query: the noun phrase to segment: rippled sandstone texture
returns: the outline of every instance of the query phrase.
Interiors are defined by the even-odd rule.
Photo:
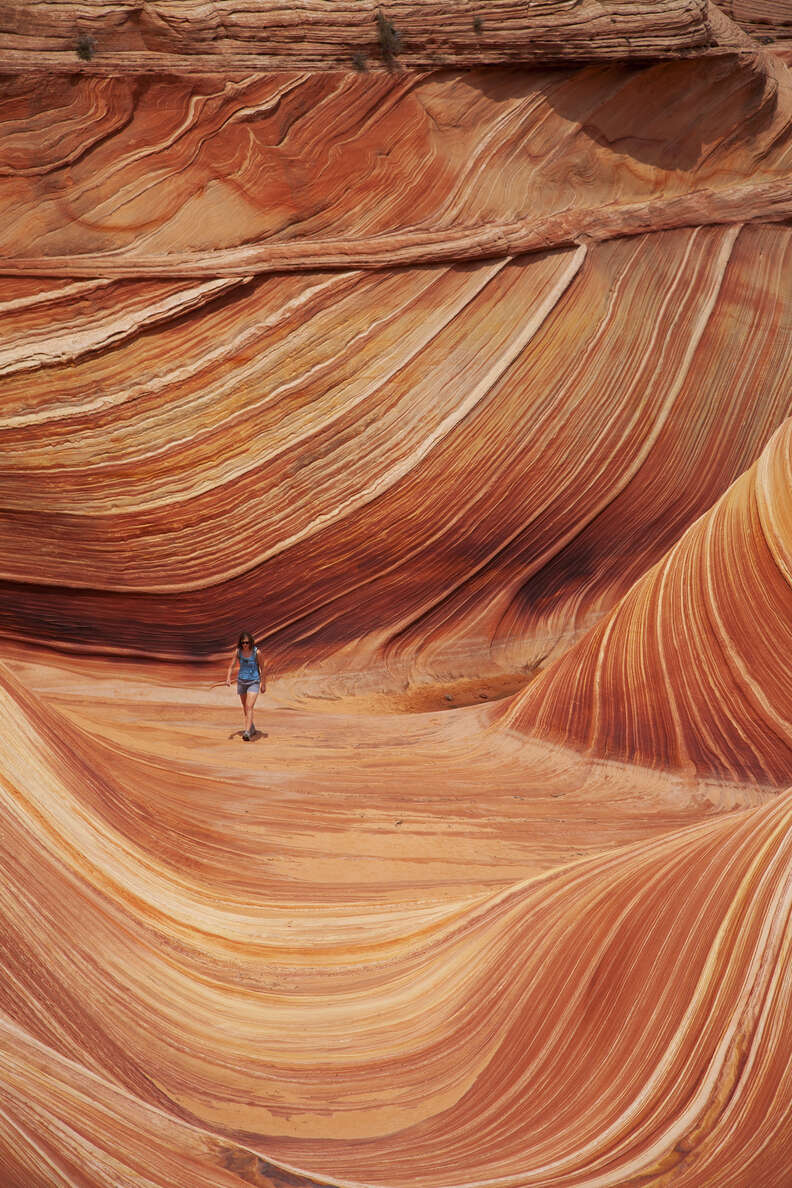
[[[343,1184],[787,1188],[791,1175],[792,595],[792,94],[781,41],[763,49],[737,5],[464,5],[394,4],[386,13],[404,40],[394,62],[383,61],[372,5],[81,4],[3,5],[0,102],[0,958],[0,1183],[6,1188]],[[241,745],[233,693],[216,688],[241,625],[254,631],[271,672],[254,744]]]
[[[109,5],[100,0],[41,0],[37,3],[5,3],[0,12],[0,30],[9,64],[25,68],[43,56],[51,68],[69,68],[77,48],[84,59],[132,70],[154,63],[187,70],[209,66],[274,69],[295,66],[304,69],[349,68],[358,54],[357,68],[398,64],[410,67],[450,63],[463,66],[490,63],[669,57],[715,44],[707,3],[702,0],[640,0],[627,6],[611,0],[550,0],[524,5],[505,0],[487,0],[482,4],[428,0],[395,0],[384,7],[370,0],[304,0],[299,4],[276,0],[247,3],[236,0],[125,0]]]

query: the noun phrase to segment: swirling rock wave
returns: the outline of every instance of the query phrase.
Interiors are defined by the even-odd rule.
[[[163,789],[155,825],[128,746],[139,726],[126,726],[127,746],[90,739],[78,697],[57,712],[4,672],[2,712],[23,747],[3,756],[3,960],[14,973],[0,990],[5,1136],[1,1157],[8,1183],[61,1182],[78,1169],[93,1184],[133,1183],[140,1174],[155,1184],[291,1183],[450,1184],[518,1182],[539,1185],[662,1183],[673,1173],[682,1184],[777,1182],[790,1142],[788,949],[790,944],[790,794],[586,857],[489,891],[469,882],[466,897],[415,902],[413,881],[398,891],[381,869],[339,880],[334,898],[310,861],[296,861],[278,896],[266,867],[280,845],[264,842],[270,818],[299,838],[298,805],[247,777],[244,798],[217,840],[226,853],[219,863],[200,820],[211,804],[207,775],[185,759],[159,774]],[[302,846],[328,827],[324,852],[340,852],[327,824],[314,817]],[[167,822],[182,835],[182,853],[162,850]],[[421,798],[415,799],[409,827],[420,845]],[[244,840],[251,829],[259,833],[259,871]],[[464,854],[465,838],[450,835],[447,860]],[[499,838],[490,819],[489,853],[508,842],[508,826]],[[337,826],[348,816],[349,789],[336,800]],[[444,816],[450,822],[458,795],[448,790]],[[407,840],[391,827],[392,848]],[[214,777],[227,801],[229,781]]]
[[[788,1188],[792,1151],[790,1036],[792,438],[790,80],[784,63],[721,12],[697,4],[488,6],[477,31],[473,6],[391,5],[409,69],[350,73],[347,54],[373,53],[374,9],[303,4],[304,40],[285,5],[54,4],[4,7],[0,117],[0,1020],[0,1182],[4,1188],[219,1188],[298,1185]],[[270,674],[253,744],[241,745],[224,669],[242,620],[256,634]]]
[[[508,720],[533,733],[592,749],[597,755],[618,756],[638,762],[785,787],[792,779],[792,720],[789,612],[792,578],[792,423],[789,419],[774,435],[758,460],[713,507],[690,527],[664,559],[642,577],[618,606],[519,699]]]
[[[250,276],[258,272],[406,266],[505,256],[680,227],[790,219],[792,188],[789,175],[790,85],[787,69],[771,61],[728,57],[642,67],[619,66],[527,73],[522,70],[411,73],[401,77],[292,73],[230,77],[9,77],[0,106],[0,252],[4,274],[110,278]]]
[[[788,310],[791,242],[788,229],[766,226],[672,232],[477,266],[169,285],[123,282],[28,288],[6,315],[14,343],[3,350],[2,571],[2,625],[7,635],[160,654],[208,656],[226,644],[243,602],[256,630],[285,665],[331,653],[370,634],[375,652],[397,668],[452,646],[507,653],[526,664],[589,624],[754,460],[769,435],[789,412]]]

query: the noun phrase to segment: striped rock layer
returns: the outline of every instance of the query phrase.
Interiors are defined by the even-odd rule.
[[[316,714],[269,706],[266,757],[212,740],[225,712],[194,701],[186,725],[181,698],[104,679],[93,664],[90,700],[79,692],[80,672],[60,669],[60,699],[2,671],[2,713],[16,746],[2,751],[2,960],[8,973],[0,988],[0,1058],[4,1087],[0,1149],[5,1184],[446,1184],[622,1185],[635,1178],[657,1185],[783,1184],[792,1131],[790,1069],[790,793],[722,815],[671,802],[659,786],[653,795],[635,778],[572,777],[559,760],[536,753],[518,768],[497,740],[482,755],[482,719],[466,711],[354,728],[352,718],[335,715],[324,730]],[[558,814],[583,821],[594,848],[529,876],[538,831],[570,837]],[[306,743],[341,775],[336,782],[304,769]],[[614,848],[613,820],[625,822],[632,799],[632,827]]]
[[[497,258],[684,227],[787,221],[792,213],[789,71],[770,59],[734,55],[638,67],[625,64],[527,72],[523,69],[410,72],[400,76],[297,72],[221,77],[8,75],[0,93],[0,268],[5,275],[106,279],[209,279],[344,268],[377,269]]]
[[[752,461],[789,412],[790,100],[786,68],[708,59],[640,68],[414,75],[398,80],[330,74],[223,79],[11,78],[0,125],[0,272],[4,271],[0,355],[0,582],[0,631],[17,638],[174,656],[216,656],[238,630],[239,605],[284,667],[353,647],[397,667],[431,666],[431,652],[487,657],[503,649],[530,663],[595,620]]]
[[[792,682],[790,596],[792,574],[792,420],[784,422],[752,468],[740,477],[712,509],[695,522],[660,562],[650,569],[600,624],[519,697],[509,711],[509,722],[533,733],[592,749],[595,753],[670,768],[689,768],[733,780],[782,785],[792,782],[792,720],[789,689]]]
[[[705,0],[645,0],[625,6],[611,0],[547,0],[539,4],[515,4],[507,0],[488,0],[484,3],[429,0],[393,0],[382,5],[371,0],[304,0],[299,5],[280,0],[243,3],[238,0],[125,0],[109,5],[100,0],[36,0],[24,3],[11,1],[0,12],[2,55],[13,69],[29,69],[45,63],[48,69],[74,70],[86,63],[99,70],[194,69],[338,69],[396,69],[437,64],[468,65],[581,60],[671,57],[713,45],[714,39]]]
[[[792,6],[788,0],[720,0],[718,7],[736,23],[758,41],[763,44],[789,40],[792,36]]]
[[[383,15],[404,38],[394,63],[383,57],[373,4],[4,4],[0,20],[0,870],[0,1184],[5,1188],[295,1188],[320,1185],[438,1188],[788,1188],[792,1164],[791,995],[792,779],[792,170],[790,73],[738,13],[671,1],[655,5],[391,5]],[[254,631],[269,678],[247,747],[225,667],[241,627]],[[348,70],[354,53],[391,70]]]

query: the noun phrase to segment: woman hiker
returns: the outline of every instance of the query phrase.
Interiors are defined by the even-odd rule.
[[[227,687],[231,684],[232,672],[235,661],[239,662],[239,669],[237,675],[237,689],[242,705],[245,722],[245,727],[242,735],[243,741],[249,741],[256,732],[253,720],[253,712],[256,699],[261,689],[262,679],[258,658],[258,649],[250,633],[243,630],[239,637],[238,644],[229,664],[226,680]]]

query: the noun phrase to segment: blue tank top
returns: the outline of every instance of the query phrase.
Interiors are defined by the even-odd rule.
[[[239,668],[238,679],[243,680],[255,680],[260,679],[260,675],[257,658],[258,649],[255,648],[250,656],[245,657],[241,649],[242,648],[238,648]]]

